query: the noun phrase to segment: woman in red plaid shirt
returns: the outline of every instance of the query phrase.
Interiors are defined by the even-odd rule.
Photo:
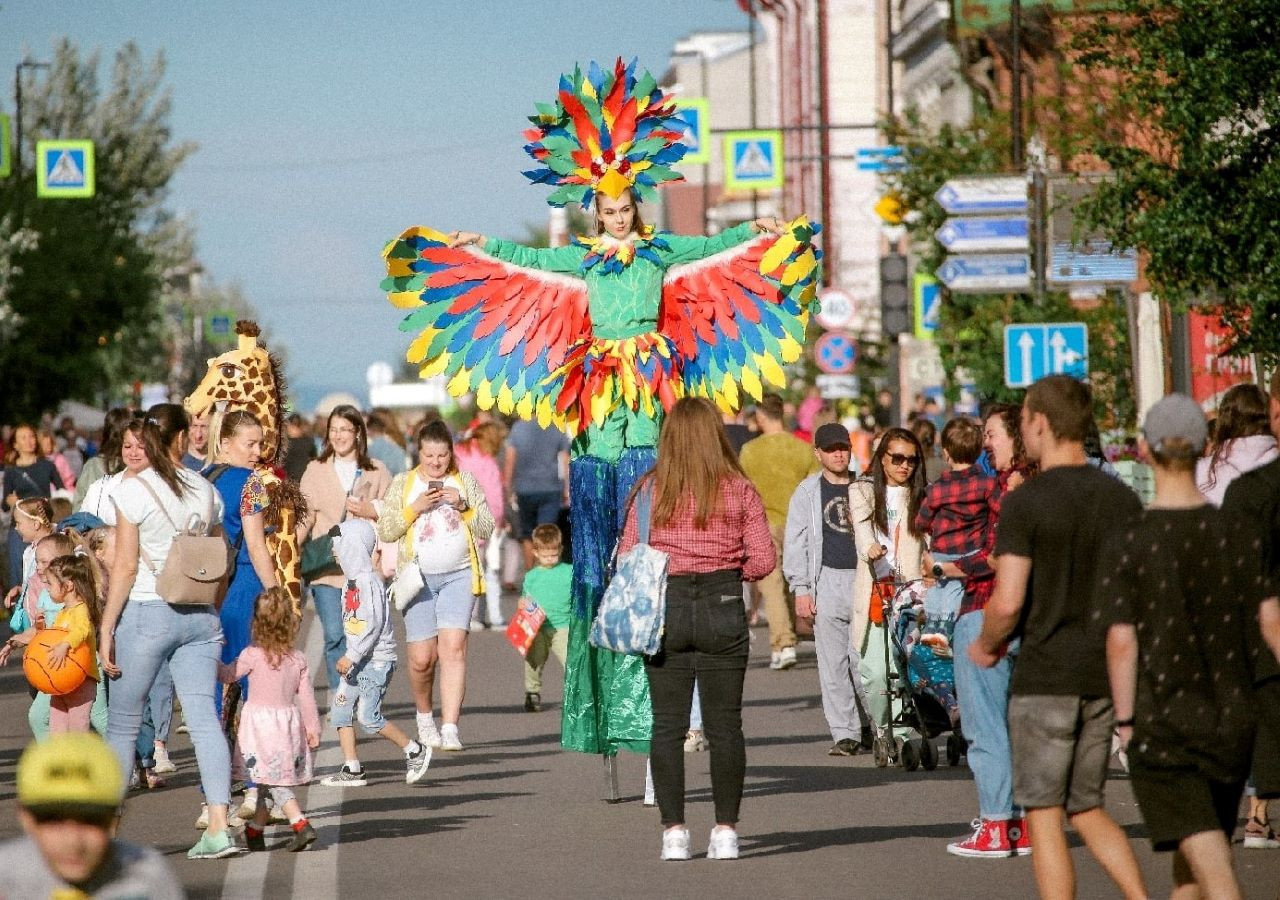
[[[654,721],[651,754],[653,782],[664,828],[662,859],[689,859],[690,840],[684,817],[684,744],[696,678],[706,736],[709,741],[716,824],[711,833],[707,858],[732,860],[738,856],[737,822],[745,772],[745,745],[740,714],[749,643],[741,582],[760,580],[775,567],[775,553],[763,502],[741,469],[715,406],[705,399],[687,397],[676,402],[661,428],[655,469],[639,481],[635,490],[654,490],[649,545],[669,555],[664,636],[660,652],[646,661]],[[620,557],[636,543],[638,534],[635,505],[630,503],[618,549]]]

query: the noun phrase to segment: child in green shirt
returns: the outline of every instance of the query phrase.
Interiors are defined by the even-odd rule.
[[[542,671],[549,654],[553,652],[563,667],[566,661],[570,620],[572,566],[561,561],[563,536],[555,524],[541,524],[532,531],[531,540],[536,566],[525,575],[519,603],[522,610],[532,601],[546,613],[546,619],[525,656],[524,674],[525,692],[525,711],[541,712]]]

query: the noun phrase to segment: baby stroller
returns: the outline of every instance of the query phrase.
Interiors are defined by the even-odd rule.
[[[947,733],[946,754],[949,765],[958,765],[967,747],[960,729],[951,640],[959,605],[947,591],[926,590],[923,579],[896,585],[893,594],[884,598],[885,669],[888,674],[889,722],[883,724],[873,744],[874,761],[880,767],[896,764],[911,772],[921,766],[928,770],[935,770],[940,760],[934,738]],[[911,729],[921,736],[918,741],[893,737],[894,727]],[[896,717],[892,712],[895,699],[901,704]],[[891,655],[897,669],[889,665]]]

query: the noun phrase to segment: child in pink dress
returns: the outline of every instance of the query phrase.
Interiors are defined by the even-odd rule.
[[[241,714],[236,763],[244,776],[260,787],[255,815],[244,831],[249,850],[266,850],[264,832],[268,820],[267,793],[286,814],[294,834],[286,849],[292,852],[303,851],[316,840],[316,832],[307,820],[290,786],[308,783],[312,777],[312,750],[319,746],[321,726],[306,659],[292,646],[295,627],[291,600],[285,590],[271,587],[259,596],[251,626],[251,643],[233,663],[220,666],[220,681],[229,684],[247,676],[250,688]]]

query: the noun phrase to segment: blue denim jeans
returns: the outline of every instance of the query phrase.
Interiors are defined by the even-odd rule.
[[[126,775],[131,771],[144,707],[162,666],[166,661],[183,708],[196,756],[205,798],[210,805],[228,805],[230,794],[230,750],[215,709],[215,694],[220,691],[217,675],[223,635],[218,615],[211,607],[175,607],[161,601],[145,602],[129,601],[116,628],[115,660],[122,674],[111,686],[107,738]]]
[[[953,636],[954,672],[963,732],[968,742],[968,762],[974,776],[979,798],[979,813],[982,819],[1003,820],[1021,816],[1022,812],[1013,806],[1012,759],[1007,717],[1010,678],[1019,648],[1019,640],[1012,641],[1005,656],[992,668],[980,668],[969,659],[968,648],[980,635],[984,619],[983,610],[964,613],[957,621]]]
[[[343,624],[342,611],[341,590],[336,587],[312,583],[310,587],[314,609],[322,627],[325,667],[330,691],[336,691],[342,680],[336,669],[336,662],[344,655],[346,644],[346,637]]]

